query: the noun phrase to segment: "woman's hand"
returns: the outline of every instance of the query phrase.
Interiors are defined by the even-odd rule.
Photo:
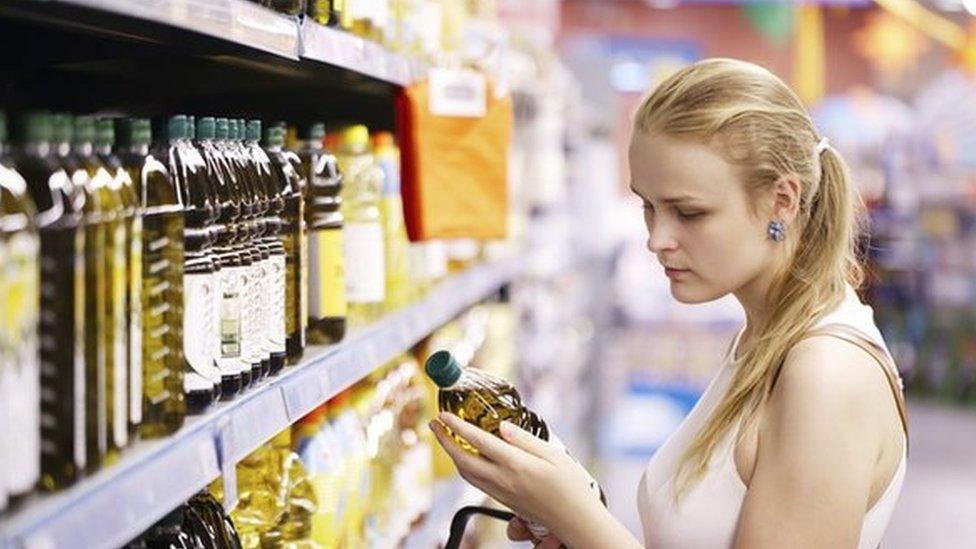
[[[533,545],[534,549],[559,549],[564,547],[561,541],[554,535],[550,535],[540,540],[533,535],[527,524],[523,519],[516,517],[509,522],[507,530],[507,535],[510,541],[530,541]]]
[[[596,494],[591,491],[589,475],[574,459],[558,446],[542,440],[508,422],[503,422],[500,428],[503,440],[448,413],[442,413],[430,425],[438,440],[455,464],[462,478],[508,507],[521,517],[545,525],[557,536],[561,529],[600,514],[603,508]],[[445,425],[452,431],[470,443],[480,453],[476,455],[461,448],[444,429]],[[546,538],[544,548],[552,541]]]

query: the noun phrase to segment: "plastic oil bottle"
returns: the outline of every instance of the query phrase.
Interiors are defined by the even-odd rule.
[[[54,490],[71,484],[81,476],[86,466],[84,391],[85,393],[85,365],[84,360],[77,362],[77,370],[66,375],[53,371],[41,371],[41,385],[45,388],[41,401],[42,425],[41,434],[42,440],[41,487],[46,490]],[[91,237],[88,233],[91,228],[101,228],[97,210],[90,208],[95,197],[87,192],[88,173],[72,149],[74,126],[72,117],[64,113],[52,116],[53,148],[58,161],[72,182],[72,201],[82,212],[82,229],[85,233],[86,257],[90,246],[99,250],[98,243],[102,242]],[[102,344],[95,323],[97,319],[92,315],[84,333],[78,333],[82,339],[82,351],[91,340],[93,352],[99,350]],[[83,307],[89,300],[88,291],[83,285],[77,304]],[[84,324],[85,312],[83,308],[75,313],[79,323]]]
[[[386,273],[385,281],[386,291],[386,310],[394,310],[405,306],[411,299],[411,290],[413,286],[409,270],[409,242],[406,231],[400,187],[400,153],[390,132],[376,132],[372,138],[377,162],[383,174],[383,186],[380,207],[383,224]]]
[[[20,339],[7,345],[10,360],[6,383],[9,391],[4,397],[4,405],[14,420],[8,424],[8,439],[18,442],[6,450],[10,463],[5,465],[7,491],[13,498],[31,492],[40,478],[41,455],[41,371],[57,372],[57,376],[70,376],[76,381],[84,366],[84,318],[78,314],[83,311],[84,237],[78,193],[67,174],[58,163],[51,144],[52,130],[50,114],[36,112],[22,114],[15,127],[18,145],[13,154],[13,166],[25,181],[35,212],[33,221],[39,232],[39,240],[30,236],[30,224],[25,226],[26,233],[6,242],[3,278],[6,286],[4,327],[8,336]],[[11,196],[23,197],[23,190],[17,188],[18,178],[10,177],[7,188],[14,191]],[[22,200],[13,200],[10,210],[29,212]],[[68,399],[77,414],[85,412],[76,399]],[[4,217],[6,226],[7,196],[4,196]],[[58,390],[58,386],[48,386],[44,389]],[[49,402],[44,408],[49,411],[53,403]],[[5,225],[5,238],[10,231]]]
[[[260,182],[267,197],[269,205],[265,219],[265,231],[263,237],[263,244],[269,255],[265,266],[267,286],[263,296],[266,314],[265,323],[265,344],[271,359],[271,374],[276,374],[284,367],[286,360],[285,289],[286,256],[285,249],[280,238],[285,200],[273,174],[272,162],[260,145],[262,133],[262,123],[258,120],[249,120],[246,125],[245,153],[247,161],[252,167],[256,181]]]
[[[237,119],[233,138],[230,142],[240,170],[249,186],[257,208],[255,219],[255,233],[253,243],[253,249],[257,256],[252,276],[255,280],[252,313],[254,320],[252,325],[253,349],[260,359],[262,368],[261,372],[262,378],[272,373],[272,358],[273,350],[268,339],[269,323],[271,318],[270,301],[266,299],[272,290],[271,269],[273,218],[273,197],[249,152],[245,143],[247,135],[246,120]],[[273,371],[278,372],[281,368],[276,364]]]
[[[284,129],[276,126],[267,128],[264,133],[264,148],[271,162],[273,180],[279,195],[283,197],[282,225],[279,237],[285,252],[285,302],[286,350],[288,363],[295,364],[300,361],[306,344],[307,306],[306,288],[308,255],[307,250],[307,227],[304,215],[305,203],[302,193],[302,176],[290,158],[290,152],[284,149]]]
[[[205,172],[205,164],[190,142],[188,122],[186,115],[175,115],[168,120],[164,147],[169,169],[184,208],[184,233],[183,314],[182,323],[184,359],[184,389],[189,413],[197,413],[215,402],[221,374],[213,364],[211,330],[213,281],[215,268],[211,255],[211,234],[208,227],[213,221],[213,208],[206,189],[208,182]]]
[[[341,206],[342,177],[338,170],[336,158],[324,149],[322,142],[325,134],[324,124],[316,123],[302,128],[299,133],[300,146],[297,152],[301,162],[302,174],[308,182],[305,218],[308,228],[309,254],[308,258],[309,282],[308,292],[309,300],[308,339],[312,344],[330,344],[340,341],[345,335],[347,306],[345,292],[345,269],[343,253],[343,217]]]
[[[215,287],[218,305],[215,310],[219,327],[219,337],[215,342],[214,356],[221,376],[222,399],[231,399],[242,391],[245,369],[250,380],[250,365],[241,354],[241,332],[242,288],[246,278],[238,243],[242,236],[237,226],[241,213],[240,197],[236,189],[236,174],[232,172],[228,162],[216,145],[217,127],[216,119],[212,117],[202,117],[196,127],[196,147],[205,161],[208,178],[221,205],[220,212],[215,228],[214,252],[219,258],[221,267]],[[224,133],[226,133],[226,121],[224,121]]]
[[[183,423],[186,412],[186,404],[183,389],[184,365],[182,334],[183,208],[166,166],[150,149],[152,141],[152,129],[149,119],[125,119],[119,129],[120,158],[134,185],[133,190],[142,214],[141,286],[138,293],[141,313],[142,415],[140,435],[146,437],[164,436],[176,431]]]
[[[382,182],[382,173],[376,164],[370,148],[368,129],[362,125],[355,125],[343,129],[338,157],[340,169],[344,176],[344,186],[342,190],[342,210],[345,222],[343,239],[346,270],[346,296],[348,304],[348,323],[353,326],[362,326],[374,321],[382,314],[385,300],[385,257],[382,222],[379,205]]]
[[[142,282],[142,211],[134,189],[134,184],[115,151],[115,122],[109,118],[98,121],[98,156],[113,174],[113,189],[121,204],[121,222],[124,232],[124,246],[121,267],[116,267],[123,274],[122,300],[120,312],[121,323],[125,332],[122,362],[125,366],[127,385],[121,387],[126,406],[118,413],[127,420],[128,439],[137,435],[142,418],[142,355],[142,315],[140,298]]]
[[[9,439],[0,453],[0,510],[4,507],[10,488],[16,493],[25,493],[31,477],[35,478],[38,462],[43,474],[45,464],[50,469],[50,452],[45,451],[44,440],[64,442],[64,438],[43,428],[42,415],[58,411],[50,409],[53,402],[41,395],[41,386],[58,390],[49,375],[40,381],[38,325],[39,316],[40,238],[38,233],[36,211],[28,193],[28,183],[12,168],[12,161],[7,156],[7,131],[5,116],[0,111],[0,286],[3,296],[0,300],[0,348],[0,416],[5,422]],[[74,480],[78,467],[71,459],[71,448],[69,444],[65,449],[68,458],[58,463],[57,472],[64,471],[59,477],[64,485]],[[68,415],[73,412],[71,395],[67,394]]]

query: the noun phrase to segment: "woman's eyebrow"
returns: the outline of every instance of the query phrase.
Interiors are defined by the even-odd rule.
[[[671,197],[661,198],[661,202],[668,204],[675,204],[687,202],[693,202],[699,199],[698,197],[688,194],[684,194]],[[649,200],[639,192],[631,182],[630,189],[635,195],[644,200],[647,201]]]

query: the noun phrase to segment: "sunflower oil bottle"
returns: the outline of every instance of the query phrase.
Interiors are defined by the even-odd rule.
[[[60,165],[52,146],[52,120],[47,112],[24,113],[15,126],[18,145],[12,156],[13,166],[26,182],[26,189],[33,203],[34,221],[40,238],[32,238],[29,222],[16,234],[11,234],[7,212],[13,212],[12,222],[31,211],[22,199],[24,191],[19,179],[8,175],[5,193],[11,191],[10,200],[4,195],[4,253],[3,278],[5,288],[4,338],[18,338],[6,345],[8,393],[2,398],[10,416],[8,435],[17,442],[5,451],[11,463],[5,464],[6,490],[10,496],[22,496],[33,490],[40,477],[42,456],[41,437],[41,411],[48,412],[60,405],[74,406],[74,413],[85,413],[71,392],[63,403],[51,401],[63,387],[56,384],[41,386],[41,372],[55,372],[57,377],[71,377],[76,383],[84,367],[84,319],[82,315],[84,294],[84,237],[81,208],[83,197]],[[53,378],[45,375],[45,382],[51,383]]]
[[[152,129],[149,119],[124,119],[119,126],[119,157],[133,184],[133,193],[141,211],[142,235],[139,254],[141,277],[138,293],[132,294],[131,300],[138,300],[141,313],[141,379],[142,421],[139,426],[140,436],[151,438],[174,433],[183,423],[186,412],[186,402],[183,390],[184,364],[182,335],[183,218],[183,208],[177,191],[165,165],[151,149]]]
[[[113,176],[111,188],[120,206],[120,223],[124,235],[123,239],[122,254],[114,259],[115,270],[111,275],[115,282],[117,277],[122,279],[122,287],[113,286],[113,297],[120,296],[117,320],[122,333],[121,356],[116,358],[116,368],[123,367],[125,384],[119,385],[117,401],[122,407],[116,413],[120,422],[124,422],[127,433],[120,447],[126,445],[131,437],[138,434],[138,427],[142,419],[142,365],[141,358],[142,340],[140,290],[142,283],[141,257],[142,243],[142,221],[141,208],[136,197],[132,180],[115,152],[115,125],[112,119],[101,119],[97,121],[96,136],[96,151],[99,158]]]
[[[407,237],[400,186],[400,153],[390,132],[376,132],[373,137],[373,146],[377,162],[383,173],[383,187],[380,206],[383,225],[386,274],[385,279],[387,310],[394,310],[405,306],[412,298],[413,282],[410,277],[409,254],[410,243]]]
[[[285,249],[280,237],[282,229],[282,217],[285,207],[285,200],[273,174],[272,162],[260,145],[262,133],[262,123],[258,120],[249,120],[246,125],[246,137],[244,145],[245,158],[253,167],[254,173],[268,199],[269,206],[265,220],[265,231],[262,242],[270,254],[265,266],[268,287],[263,296],[266,314],[265,323],[265,344],[271,359],[271,374],[276,374],[284,367],[286,360],[285,289],[286,256]]]
[[[344,186],[342,190],[342,212],[345,220],[343,240],[346,271],[346,296],[348,304],[348,322],[351,326],[360,327],[376,320],[382,313],[385,300],[385,257],[382,220],[379,207],[383,174],[376,164],[370,147],[368,131],[362,124],[346,127],[342,132],[340,148],[338,152],[339,167],[344,177]]]
[[[299,133],[300,144],[297,153],[301,161],[301,172],[307,183],[305,218],[308,229],[308,270],[309,274],[308,297],[309,314],[308,323],[308,341],[317,344],[331,344],[342,340],[345,334],[347,309],[343,249],[343,215],[341,208],[342,175],[339,173],[335,157],[324,149],[322,142],[325,135],[324,125],[318,123],[302,127]]]
[[[84,357],[86,338],[92,338],[96,350],[102,344],[92,318],[87,329],[78,334],[81,341],[82,360],[76,363],[76,370],[66,374],[55,371],[41,371],[42,394],[41,405],[42,422],[41,427],[42,448],[41,463],[41,487],[46,490],[55,490],[69,485],[81,477],[86,465],[85,428],[85,370]],[[100,226],[100,218],[92,215],[91,202],[94,197],[87,192],[88,175],[79,159],[72,150],[72,141],[74,129],[73,119],[69,115],[57,114],[52,117],[52,144],[57,160],[72,182],[72,201],[82,212],[81,229],[85,234],[85,249],[89,246],[88,228]],[[82,284],[75,314],[79,327],[84,325],[87,291]]]
[[[288,363],[295,364],[300,360],[305,348],[308,317],[307,281],[308,261],[307,225],[305,219],[304,180],[293,159],[295,155],[284,148],[284,127],[268,127],[264,133],[264,148],[271,162],[273,181],[284,201],[284,208],[282,212],[282,225],[279,237],[284,248],[286,264],[285,278],[286,350]]]
[[[345,476],[343,446],[329,417],[329,404],[324,404],[297,422],[293,429],[294,442],[296,450],[309,475],[318,505],[315,513],[311,518],[312,530],[311,539],[326,549],[334,549],[340,546],[340,533],[344,517],[344,495],[342,489],[342,483]]]
[[[167,119],[165,136],[162,145],[169,169],[182,203],[184,220],[183,243],[184,254],[182,327],[184,363],[184,392],[189,413],[198,413],[216,401],[221,372],[214,366],[211,334],[213,314],[211,294],[214,290],[215,266],[212,256],[210,225],[215,221],[214,208],[209,197],[205,163],[190,141],[189,122],[185,115],[177,115]]]
[[[231,168],[228,160],[216,146],[217,123],[214,117],[202,117],[196,126],[195,145],[205,162],[208,179],[220,204],[220,212],[217,223],[213,225],[215,238],[212,252],[218,257],[221,266],[214,285],[216,302],[215,313],[219,337],[214,338],[212,351],[221,377],[221,398],[230,399],[243,391],[245,375],[250,379],[251,366],[243,357],[241,351],[241,332],[242,290],[246,277],[240,248],[243,233],[239,225],[241,213],[241,197],[237,187],[237,175]],[[224,121],[224,132],[226,135],[226,121]]]

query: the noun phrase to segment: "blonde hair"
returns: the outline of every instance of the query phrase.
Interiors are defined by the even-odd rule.
[[[861,230],[861,203],[849,179],[842,157],[830,146],[817,155],[820,137],[800,100],[782,81],[767,70],[749,63],[728,59],[706,59],[681,70],[660,84],[636,111],[635,132],[656,133],[678,139],[686,139],[711,144],[738,171],[751,197],[769,188],[784,176],[795,175],[801,184],[799,212],[790,232],[797,236],[782,243],[789,246],[787,266],[779,274],[768,294],[770,314],[763,325],[755,327],[755,344],[744,351],[728,391],[682,457],[673,480],[675,501],[704,475],[716,447],[734,425],[751,425],[772,387],[789,350],[814,323],[842,300],[848,283],[858,288],[864,278],[857,249]],[[739,439],[748,429],[738,428]]]

